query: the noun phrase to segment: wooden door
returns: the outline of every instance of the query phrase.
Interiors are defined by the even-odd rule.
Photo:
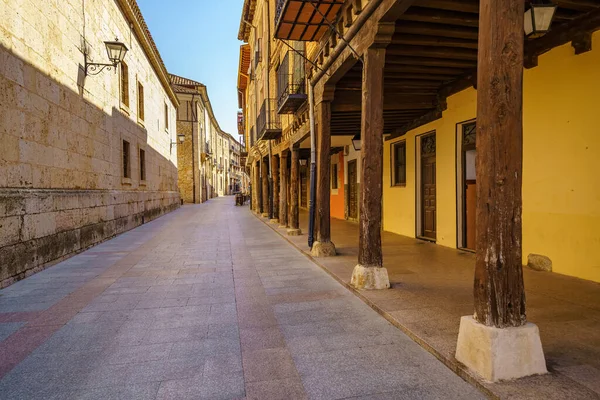
[[[476,147],[476,122],[463,124],[462,131],[462,161],[463,205],[463,247],[470,250],[476,250],[476,158],[477,154]]]
[[[357,172],[357,160],[352,160],[348,162],[348,219],[358,219],[358,195]]]
[[[308,170],[306,166],[300,166],[300,197],[301,195],[300,204],[300,208],[308,208],[308,174]]]
[[[436,171],[435,134],[425,136],[421,140],[421,189],[422,229],[422,237],[436,240]]]

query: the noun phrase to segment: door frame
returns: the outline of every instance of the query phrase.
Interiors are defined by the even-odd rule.
[[[423,236],[423,225],[422,182],[421,142],[422,138],[431,135],[436,135],[436,130],[431,130],[415,136],[415,212],[415,238],[423,240],[433,242],[435,243],[437,239],[428,238]],[[437,175],[436,178],[436,237],[437,235],[437,220],[438,222],[437,213]],[[436,138],[436,166],[437,164],[437,136]],[[437,174],[437,167],[436,169],[436,176]]]
[[[466,229],[466,210],[465,187],[466,184],[464,175],[465,165],[465,155],[463,149],[463,142],[464,126],[476,122],[476,118],[471,118],[471,119],[459,122],[456,125],[455,145],[456,151],[456,230],[456,244],[457,248],[466,251],[473,252],[475,251],[467,248]]]
[[[347,197],[348,201],[348,213],[347,220],[355,222],[359,220],[359,216],[360,198],[358,178],[359,178],[358,173],[358,159],[352,159],[347,161],[346,166],[347,170],[348,182],[348,193]],[[351,207],[350,196],[352,190],[350,182],[350,164],[354,164],[356,183],[356,188],[355,186],[357,202],[356,200],[356,206],[354,211],[356,216],[355,218],[350,216],[350,211]]]

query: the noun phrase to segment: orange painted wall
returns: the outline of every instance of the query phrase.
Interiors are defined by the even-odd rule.
[[[344,159],[343,152],[341,152],[336,155],[331,155],[331,163],[337,163],[338,167],[338,189],[331,189],[330,202],[330,215],[332,218],[345,219],[345,204],[344,181]]]

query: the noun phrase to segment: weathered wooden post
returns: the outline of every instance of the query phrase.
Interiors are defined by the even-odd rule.
[[[480,8],[478,69],[477,142],[477,244],[474,286],[475,314],[461,318],[456,355],[457,360],[489,381],[512,379],[547,372],[538,327],[526,321],[525,297],[522,266],[522,101],[524,30],[524,2],[520,0],[481,0]]]
[[[331,126],[331,102],[333,99],[334,87],[325,87],[320,96],[316,96],[316,119],[318,123],[317,134],[317,161],[316,192],[315,241],[312,246],[311,253],[313,256],[320,257],[336,256],[335,246],[331,240],[330,219],[330,161],[331,139],[330,124]]]
[[[383,130],[384,126],[383,111],[384,70],[385,62],[385,48],[373,47],[365,51],[363,64],[361,134],[361,182],[359,228],[359,246],[358,265],[354,268],[350,284],[359,289],[386,289],[390,287],[387,269],[383,267],[383,260],[381,244],[382,196],[383,168]]]
[[[284,228],[287,227],[288,213],[287,214],[288,206],[287,194],[288,188],[288,181],[287,177],[288,171],[287,167],[288,161],[288,155],[287,151],[282,151],[280,157],[280,186],[279,209],[279,219],[280,227]]]
[[[273,204],[273,213],[272,218],[270,221],[271,223],[278,224],[279,222],[279,195],[280,197],[279,188],[280,181],[279,178],[279,159],[277,155],[273,154],[271,162],[272,170],[272,179],[273,183],[272,186],[273,194],[272,198]]]
[[[262,208],[262,217],[268,218],[269,216],[269,168],[267,158],[263,157],[261,160],[262,166],[262,203],[263,207]]]
[[[293,148],[291,153],[291,172],[290,195],[290,202],[289,223],[290,227],[287,231],[287,234],[291,236],[296,236],[301,234],[301,231],[299,227],[299,195],[298,191],[299,187],[299,149]]]

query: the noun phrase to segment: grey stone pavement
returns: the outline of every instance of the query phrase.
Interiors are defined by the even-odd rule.
[[[115,238],[0,291],[0,399],[334,399],[476,399],[484,397],[356,297],[259,220],[245,207],[235,207],[233,197],[224,197],[199,205],[187,206]]]

